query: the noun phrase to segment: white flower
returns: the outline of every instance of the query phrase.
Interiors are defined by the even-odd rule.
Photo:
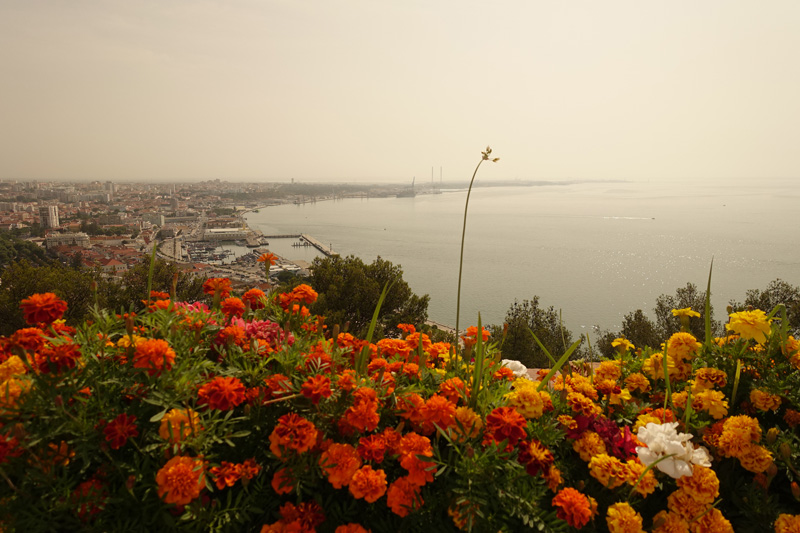
[[[508,368],[512,370],[516,378],[524,377],[528,377],[528,371],[527,367],[520,362],[515,360],[505,359],[501,361],[501,365]]]
[[[658,460],[667,457],[654,466],[674,479],[692,475],[692,464],[710,467],[710,457],[706,448],[702,447],[695,449],[691,443],[692,435],[677,432],[678,422],[659,424],[651,422],[638,429],[637,438],[647,446],[636,448],[639,458],[646,467]]]

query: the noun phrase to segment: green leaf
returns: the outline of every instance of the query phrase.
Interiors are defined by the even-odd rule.
[[[150,422],[159,422],[165,415],[169,408],[165,408],[160,412],[154,415],[150,418]]]
[[[582,340],[579,339],[573,343],[560,359],[556,362],[554,366],[542,380],[540,384],[536,390],[541,391],[546,387],[550,380],[562,367],[568,360],[569,358],[578,346]]]

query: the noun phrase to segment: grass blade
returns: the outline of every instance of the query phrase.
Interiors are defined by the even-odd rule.
[[[368,356],[370,351],[369,345],[371,344],[375,328],[378,318],[380,310],[388,292],[391,290],[396,280],[391,281],[393,282],[385,284],[383,288],[371,320],[366,338],[366,344],[356,359],[356,369],[357,375],[361,376],[366,372]]]
[[[548,374],[543,378],[537,390],[541,392],[550,380],[562,367],[568,360],[571,355],[577,348],[580,344],[581,340],[579,340],[574,342],[555,364]]]

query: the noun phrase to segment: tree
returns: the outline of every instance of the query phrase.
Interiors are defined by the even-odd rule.
[[[507,328],[501,350],[504,358],[519,361],[529,368],[543,368],[551,366],[551,362],[530,334],[531,330],[552,355],[557,358],[572,344],[572,333],[562,324],[558,311],[552,306],[545,309],[539,307],[539,296],[534,296],[532,300],[524,300],[521,304],[516,300],[507,311],[505,323]],[[491,326],[492,340],[500,342],[503,336],[503,327],[497,326]]]
[[[103,299],[109,309],[117,311],[121,309],[127,310],[132,307],[136,311],[144,308],[142,301],[148,298],[147,290],[150,267],[150,259],[146,258],[123,274],[121,281],[105,281],[103,288]],[[177,275],[176,293],[175,297],[177,301],[195,302],[206,299],[203,289],[204,280],[190,274],[180,271],[176,263],[157,258],[154,266],[151,290],[170,293],[172,288],[173,278]]]
[[[746,291],[746,298],[744,304],[731,300],[730,305],[735,312],[745,310],[748,306],[769,313],[779,304],[783,304],[786,308],[790,332],[796,335],[800,334],[800,289],[780,279],[776,279],[770,282],[765,290],[751,289]],[[777,313],[775,319],[781,317]]]
[[[0,235],[0,269],[16,260],[25,259],[35,265],[44,265],[52,262],[48,259],[46,251],[42,248],[31,242],[20,239],[9,233],[3,231]]]
[[[697,286],[688,282],[685,288],[677,288],[675,296],[662,294],[657,298],[654,310],[656,317],[656,326],[662,340],[681,330],[680,320],[672,315],[672,309],[680,309],[689,307],[701,314],[700,318],[691,318],[689,332],[701,340],[705,340],[705,306],[706,292],[698,290]],[[721,333],[721,324],[714,320],[713,306],[710,306],[710,313],[712,333]]]
[[[319,297],[312,310],[316,313],[325,316],[328,324],[339,324],[343,326],[349,322],[352,334],[365,335],[384,286],[393,283],[389,289],[379,313],[375,331],[376,339],[388,334],[397,335],[401,332],[395,328],[400,323],[410,323],[421,325],[427,320],[428,295],[416,296],[402,277],[403,272],[401,267],[379,257],[370,264],[366,264],[360,259],[352,255],[345,258],[337,256],[314,259],[311,268],[310,284],[319,293]]]
[[[0,274],[0,334],[9,335],[18,329],[27,327],[19,305],[21,301],[36,293],[52,292],[68,303],[68,307],[64,317],[68,324],[75,325],[83,321],[94,302],[94,291],[92,290],[93,274],[87,270],[75,270],[65,267],[58,263],[37,266],[23,259],[7,265]]]

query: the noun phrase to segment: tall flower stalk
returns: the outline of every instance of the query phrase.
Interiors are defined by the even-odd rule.
[[[456,338],[456,352],[458,352],[458,342],[460,318],[460,300],[463,266],[463,259],[465,236],[468,208],[471,191],[477,173],[483,161],[491,160],[493,162],[499,161],[499,158],[490,158],[492,150],[488,145],[486,150],[482,152],[482,157],[475,169],[469,185],[466,199],[464,217],[462,231],[460,255],[458,284],[457,295],[457,311],[455,328]]]

